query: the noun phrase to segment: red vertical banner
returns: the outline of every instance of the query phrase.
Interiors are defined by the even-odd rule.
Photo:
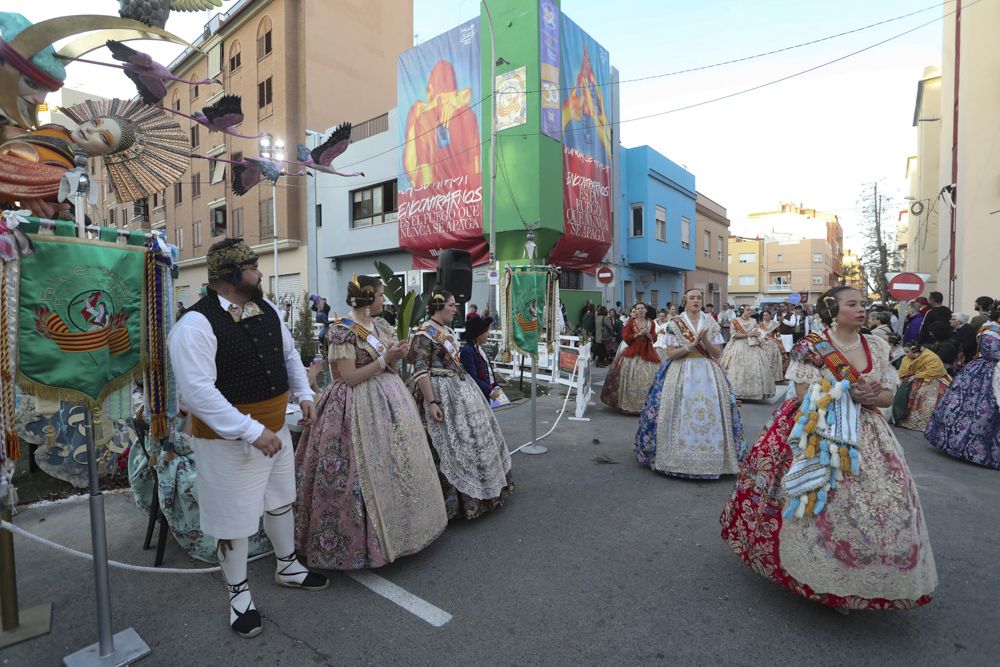
[[[398,225],[400,246],[412,253],[414,269],[434,269],[441,250],[451,248],[470,251],[475,265],[488,262],[488,245],[483,235],[480,123],[482,111],[479,26],[476,18],[404,53],[399,57],[397,79],[402,171],[398,184]]]
[[[608,52],[564,15],[560,19],[560,80],[564,93],[562,104],[563,163],[564,181],[563,191],[564,221],[563,234],[549,255],[549,263],[564,269],[593,273],[611,245],[613,236],[611,209],[611,113],[608,103],[610,96],[610,66]]]

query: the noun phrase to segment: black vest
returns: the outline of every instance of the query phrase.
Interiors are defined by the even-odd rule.
[[[210,291],[188,310],[200,313],[207,318],[217,339],[216,365],[217,371],[216,387],[231,404],[238,405],[257,402],[275,397],[289,390],[288,378],[283,351],[281,322],[275,310],[263,300],[256,301],[263,314],[236,322],[228,311],[222,308],[217,294]]]

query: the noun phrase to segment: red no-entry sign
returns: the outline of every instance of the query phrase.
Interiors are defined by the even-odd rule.
[[[609,284],[613,279],[613,272],[611,268],[605,266],[603,267],[599,267],[596,272],[596,277],[598,281],[604,284]]]
[[[898,300],[902,301],[906,301],[914,299],[921,295],[925,287],[925,282],[920,276],[914,273],[907,272],[898,274],[892,277],[888,284],[889,295]]]

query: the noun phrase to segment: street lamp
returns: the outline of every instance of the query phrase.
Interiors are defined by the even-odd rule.
[[[487,17],[490,34],[491,58],[491,76],[490,80],[491,100],[491,134],[490,149],[491,173],[489,222],[490,226],[489,247],[489,271],[498,270],[496,263],[496,200],[497,152],[496,148],[497,136],[497,103],[495,89],[497,61],[496,57],[494,24],[486,0],[481,0],[481,4]],[[497,317],[496,302],[496,292],[500,289],[498,285],[488,284],[489,292],[489,310],[492,317]]]
[[[274,288],[274,298],[279,299],[279,271],[278,248],[277,195],[276,182],[272,182],[272,225]],[[264,133],[259,142],[259,148],[260,156],[281,163],[285,158],[284,150],[285,146],[284,141],[280,138],[276,138],[270,133]]]

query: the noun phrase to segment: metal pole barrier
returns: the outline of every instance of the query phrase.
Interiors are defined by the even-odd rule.
[[[537,372],[537,352],[532,358],[531,389],[531,443],[521,448],[520,451],[526,454],[543,454],[547,452],[547,447],[536,444],[537,436],[537,401],[536,394]]]
[[[94,438],[93,412],[88,408],[85,408],[85,434],[88,460],[87,464],[90,490],[89,502],[95,583],[100,656],[104,657],[110,655],[114,650],[114,642],[111,629],[110,587],[108,574],[106,529],[105,520],[104,499],[99,487],[96,445]]]
[[[93,414],[89,407],[85,407],[85,432],[90,493],[89,501],[99,640],[98,642],[64,657],[64,664],[68,667],[82,666],[86,667],[112,665],[116,667],[126,665],[150,653],[150,648],[131,627],[113,636],[111,628],[111,610],[104,500],[99,488],[97,457],[94,433]],[[75,213],[78,226],[83,230],[85,213],[84,209],[89,181],[84,174],[74,198]],[[83,165],[78,164],[82,154],[77,153],[77,164],[85,168],[86,160],[84,155]]]

